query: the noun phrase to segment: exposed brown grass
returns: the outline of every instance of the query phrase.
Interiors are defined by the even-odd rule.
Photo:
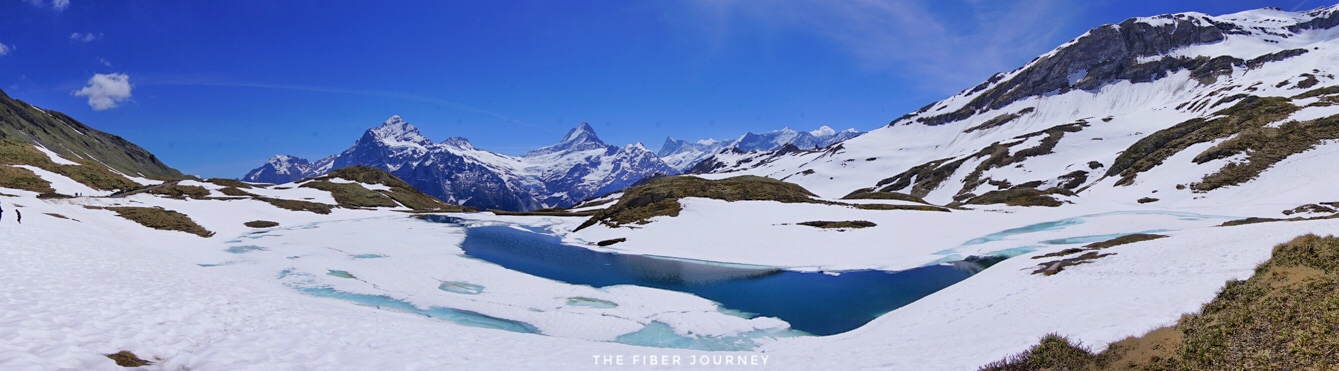
[[[279,225],[279,223],[273,221],[259,220],[255,220],[253,221],[249,221],[244,223],[245,226],[252,228],[268,228],[275,227]]]
[[[234,187],[225,187],[218,190],[222,193],[228,196],[241,197],[252,197],[257,196],[253,194]]]
[[[139,367],[153,364],[152,362],[141,359],[130,351],[123,350],[116,353],[104,355],[113,360],[118,366],[130,368],[131,367]]]
[[[243,189],[249,189],[254,188],[249,184],[239,180],[234,179],[218,178],[211,178],[204,181],[207,182],[222,186]]]
[[[386,207],[395,207],[401,206],[388,196],[378,192],[370,190],[356,183],[336,183],[324,180],[315,180],[303,184],[299,187],[317,189],[330,192],[340,207],[351,208]]]
[[[189,198],[202,199],[208,197],[210,193],[209,189],[199,186],[189,186],[177,184],[172,184],[159,187],[151,188],[145,192],[160,195],[167,197],[179,199]]]
[[[716,199],[728,201],[763,200],[793,203],[819,203],[811,192],[797,185],[768,178],[753,176],[740,176],[717,180],[710,180],[689,176],[673,176],[657,179],[645,185],[627,189],[621,199],[612,206],[600,211],[577,229],[579,230],[601,222],[613,226],[636,223],[643,224],[655,216],[677,216],[681,209],[679,198],[696,197]]]
[[[150,228],[161,230],[178,231],[197,235],[201,237],[210,237],[215,234],[201,226],[185,214],[159,207],[102,207],[84,206],[87,208],[108,210],[116,212],[118,216]]]
[[[1063,195],[1074,196],[1072,192],[1059,188],[1052,188],[1045,190],[1038,190],[1034,188],[1024,188],[1020,187],[1003,190],[991,191],[979,196],[968,199],[965,204],[985,205],[990,204],[1002,204],[1014,206],[1036,206],[1057,207],[1064,204],[1052,195]]]
[[[307,211],[319,214],[330,214],[334,206],[326,204],[313,202],[294,200],[281,199],[265,197],[257,197],[254,199],[261,201],[266,202],[272,205],[283,209],[295,211]]]
[[[854,220],[850,221],[809,221],[797,223],[795,224],[825,229],[856,229],[874,227],[878,224],[869,221],[861,220]]]
[[[885,204],[846,204],[849,206],[864,210],[899,210],[924,211],[952,212],[949,208],[930,205],[907,205]]]
[[[0,166],[0,187],[26,190],[34,192],[43,193],[55,192],[49,181],[43,179],[35,173],[30,170],[22,168],[7,166]]]
[[[842,199],[884,199],[897,200],[929,204],[923,198],[910,195],[905,193],[888,191],[887,192],[857,191],[842,197]]]

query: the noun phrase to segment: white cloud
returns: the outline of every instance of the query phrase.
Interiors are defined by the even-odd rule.
[[[23,0],[26,2],[34,6],[43,7],[49,6],[53,9],[57,11],[62,11],[68,7],[70,3],[70,0],[52,0],[48,1],[44,0]]]
[[[6,55],[14,49],[13,47],[2,43],[0,43],[0,56],[2,56]]]
[[[103,58],[99,57],[98,60],[99,63],[107,67],[113,67],[112,63],[107,60]]]
[[[118,103],[131,98],[132,86],[129,81],[129,76],[122,73],[113,73],[111,74],[95,74],[88,82],[87,86],[73,93],[77,96],[87,96],[89,105],[95,110],[104,110],[118,107]]]
[[[887,72],[919,81],[923,88],[952,92],[975,85],[996,72],[1007,71],[1060,44],[1060,32],[1081,11],[1076,4],[1065,4],[1060,0],[1041,0],[1012,2],[969,0],[950,13],[938,8],[934,0],[800,0],[780,2],[768,2],[741,0],[699,0],[695,4],[700,16],[714,21],[698,23],[716,28],[717,38],[728,32],[732,21],[744,17],[748,20],[814,34],[834,42],[850,53],[863,68]]]
[[[74,32],[70,35],[70,39],[75,41],[88,42],[94,41],[101,38],[103,34],[95,34],[91,32],[85,33]]]

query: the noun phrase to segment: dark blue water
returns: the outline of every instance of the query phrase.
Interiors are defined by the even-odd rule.
[[[859,327],[880,316],[969,277],[972,271],[943,265],[931,266],[896,272],[872,270],[846,271],[834,275],[817,272],[798,272],[771,268],[740,266],[593,251],[585,248],[563,245],[558,237],[501,226],[470,227],[462,247],[466,254],[513,270],[568,283],[601,287],[624,284],[687,292],[719,303],[725,308],[779,318],[788,322],[794,329],[821,336],[845,332]],[[460,219],[444,216],[426,216],[425,221],[459,224]]]

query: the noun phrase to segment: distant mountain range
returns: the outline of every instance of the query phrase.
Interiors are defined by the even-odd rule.
[[[766,152],[779,150],[788,144],[804,149],[820,149],[858,136],[864,133],[853,129],[838,132],[827,126],[808,132],[795,131],[788,128],[757,134],[749,132],[734,140],[721,141],[710,139],[691,142],[668,137],[657,155],[668,164],[681,172],[691,168],[699,162],[729,149],[734,149],[740,152]]]
[[[314,161],[287,155],[277,155],[244,176],[243,181],[270,183],[284,183],[322,175],[332,170],[355,165],[373,166],[387,170],[424,192],[450,203],[486,209],[521,210],[572,206],[586,199],[620,190],[646,177],[657,174],[676,174],[700,160],[730,148],[767,151],[778,149],[787,144],[808,147],[822,147],[859,135],[854,129],[838,133],[827,126],[809,133],[786,129],[759,134],[748,133],[732,141],[704,141],[689,143],[669,138],[658,155],[638,143],[619,147],[604,143],[589,124],[584,123],[568,132],[559,143],[531,151],[521,156],[513,156],[477,149],[465,138],[454,137],[435,143],[419,133],[418,129],[398,116],[393,116],[378,127],[369,129],[346,151]]]

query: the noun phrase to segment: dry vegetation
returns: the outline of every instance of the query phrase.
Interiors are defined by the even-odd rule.
[[[22,168],[7,166],[0,166],[0,187],[26,190],[41,193],[50,193],[54,191],[49,182],[43,179],[30,170]]]
[[[123,350],[116,353],[105,355],[114,361],[118,366],[130,368],[131,367],[138,367],[152,365],[153,363],[149,361],[141,359],[131,352]]]
[[[146,193],[161,195],[169,198],[182,199],[188,198],[203,199],[209,196],[210,192],[208,189],[200,186],[189,186],[177,184],[169,184],[148,189]]]
[[[1032,273],[1050,276],[1059,273],[1067,267],[1089,263],[1097,259],[1116,254],[1114,253],[1101,253],[1097,251],[1111,247],[1168,237],[1163,235],[1149,234],[1132,234],[1105,241],[1097,242],[1086,245],[1081,248],[1070,248],[1057,252],[1034,256],[1033,259],[1040,259],[1065,256],[1078,253],[1084,253],[1079,256],[1040,263]]]
[[[1244,281],[1229,281],[1212,301],[1204,305],[1200,313],[1183,316],[1176,325],[1155,330],[1141,337],[1133,337],[1114,343],[1101,353],[1093,353],[1086,347],[1054,334],[1044,337],[1039,344],[1024,352],[984,366],[980,370],[1330,370],[1339,362],[1339,304],[1339,238],[1305,235],[1274,248],[1272,258],[1256,268],[1254,276]]]
[[[854,229],[874,227],[878,224],[869,221],[859,220],[854,220],[852,221],[810,221],[797,223],[795,224],[826,229]]]
[[[1053,195],[1058,195],[1074,196],[1072,192],[1059,188],[1051,188],[1044,191],[1025,187],[1018,187],[1005,190],[990,191],[982,195],[970,198],[964,203],[976,205],[1003,204],[1014,206],[1038,206],[1057,207],[1063,205],[1061,201],[1056,199]]]
[[[130,220],[147,227],[160,230],[179,231],[197,235],[201,237],[211,237],[215,233],[205,229],[185,214],[159,207],[103,207],[85,206],[86,208],[108,210],[116,212],[118,216]]]
[[[679,199],[689,197],[696,197],[716,199],[728,201],[759,200],[793,203],[820,203],[811,192],[797,185],[768,178],[753,176],[740,176],[717,180],[710,180],[689,176],[662,177],[645,185],[626,189],[623,197],[612,206],[597,213],[579,227],[578,230],[600,223],[615,226],[637,223],[642,224],[647,223],[650,218],[657,216],[677,216],[681,210]]]
[[[335,206],[326,204],[306,201],[281,199],[264,197],[257,197],[254,199],[261,201],[266,202],[272,205],[283,209],[295,211],[307,211],[319,214],[330,214]]]
[[[255,220],[253,221],[245,222],[244,225],[251,228],[268,228],[275,227],[279,225],[279,223],[273,221],[259,220]]]

